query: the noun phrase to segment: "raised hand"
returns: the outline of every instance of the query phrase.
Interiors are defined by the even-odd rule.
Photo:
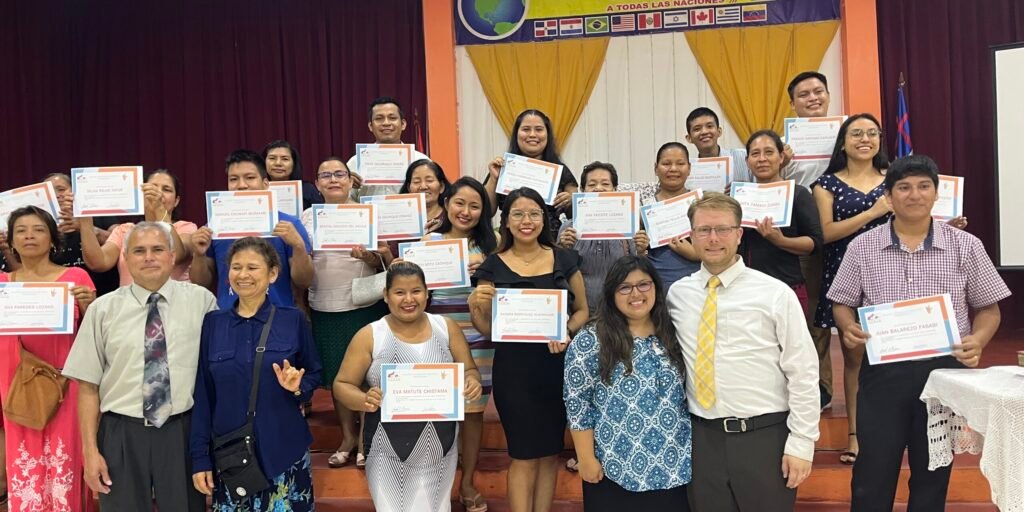
[[[272,365],[279,384],[286,390],[293,393],[299,390],[302,376],[306,370],[294,368],[286,358],[282,366],[275,363]]]

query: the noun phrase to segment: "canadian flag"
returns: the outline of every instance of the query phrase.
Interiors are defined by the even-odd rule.
[[[714,8],[705,8],[701,9],[690,9],[690,26],[692,27],[696,26],[715,25],[715,12]]]
[[[656,12],[654,13],[644,13],[638,15],[638,30],[648,30],[661,29],[663,26],[662,12]]]

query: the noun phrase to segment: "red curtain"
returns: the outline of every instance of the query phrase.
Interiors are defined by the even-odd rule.
[[[223,158],[233,149],[245,147],[258,151],[270,140],[287,139],[300,150],[306,178],[311,179],[321,158],[332,154],[347,158],[353,154],[355,143],[369,141],[366,107],[375,96],[390,95],[402,102],[408,119],[406,142],[414,142],[413,113],[426,124],[426,97],[421,2],[406,0],[173,0],[169,1],[105,0],[94,2],[1,0],[0,27],[0,145],[0,191],[39,180],[45,174],[82,166],[139,164],[148,169],[168,167],[182,179],[184,217],[201,223],[205,216],[202,191],[224,189]]]
[[[1019,0],[877,0],[877,11],[884,119],[890,156],[895,154],[897,101],[897,86],[900,72],[905,72],[914,152],[932,157],[938,164],[941,172],[965,177],[965,214],[969,220],[968,230],[982,240],[991,256],[995,257],[997,244],[995,194],[992,59],[990,46],[1024,41],[1024,4]],[[1024,273],[1004,271],[1003,276],[1015,295],[1003,303],[1003,312],[1013,311],[1024,305]],[[1004,322],[1018,326],[1024,325],[1024,319],[1004,314]]]

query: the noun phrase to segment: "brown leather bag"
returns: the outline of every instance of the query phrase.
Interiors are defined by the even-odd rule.
[[[20,425],[37,430],[42,430],[55,414],[63,401],[68,387],[68,379],[52,366],[25,349],[19,336],[20,359],[9,391],[4,401],[4,412],[7,418]]]

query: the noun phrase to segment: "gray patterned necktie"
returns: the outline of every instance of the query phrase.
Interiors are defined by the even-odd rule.
[[[148,310],[144,341],[145,345],[143,391],[143,416],[149,423],[158,428],[162,426],[169,417],[172,410],[169,367],[167,357],[166,337],[158,307],[159,293],[152,293],[147,302]]]

